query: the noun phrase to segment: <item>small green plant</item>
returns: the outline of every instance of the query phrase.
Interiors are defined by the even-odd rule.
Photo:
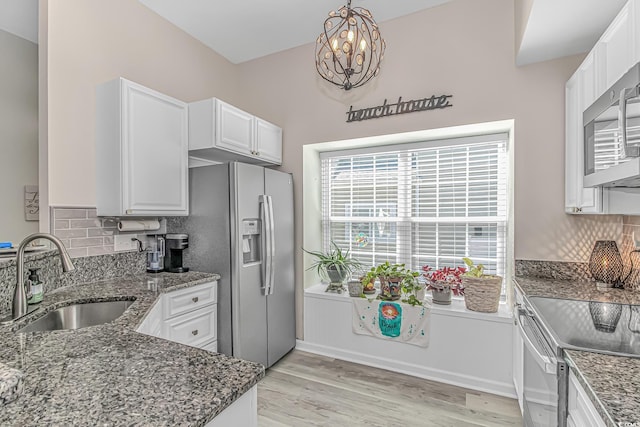
[[[462,258],[464,262],[467,266],[468,268],[467,272],[463,274],[463,276],[470,277],[483,277],[484,275],[484,265],[482,264],[474,265],[474,262],[469,258],[466,257]]]
[[[346,277],[352,274],[356,271],[361,268],[359,261],[350,257],[349,250],[342,250],[336,243],[332,241],[331,244],[332,249],[327,252],[313,251],[309,251],[303,248],[303,251],[317,258],[317,259],[308,269],[315,269],[321,278],[329,280],[329,276],[328,271],[334,270],[343,277]]]

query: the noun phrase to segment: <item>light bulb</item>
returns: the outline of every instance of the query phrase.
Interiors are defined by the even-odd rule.
[[[332,49],[335,51],[337,51],[338,47],[338,42],[336,38],[335,37],[332,41],[331,46],[332,44]]]
[[[367,44],[366,40],[364,39],[362,39],[360,43],[360,49],[361,51],[365,51]]]
[[[353,42],[354,38],[354,32],[351,30],[349,30],[347,35],[347,39],[349,42]]]

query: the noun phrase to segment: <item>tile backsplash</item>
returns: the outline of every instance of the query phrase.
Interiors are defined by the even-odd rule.
[[[140,235],[161,234],[166,233],[166,226],[162,223],[161,230],[150,232],[120,232],[117,227],[117,219],[97,217],[96,208],[58,207],[51,207],[50,211],[52,234],[61,239],[71,257],[76,258],[114,253],[114,236],[124,234],[140,238]]]
[[[61,239],[67,249],[70,256],[74,258],[81,257],[106,254],[114,252],[114,235],[118,234],[115,220],[110,219],[98,218],[96,212],[96,208],[65,208],[51,207],[51,214],[52,234]]]

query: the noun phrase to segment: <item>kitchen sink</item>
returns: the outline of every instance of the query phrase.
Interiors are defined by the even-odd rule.
[[[39,331],[47,331],[77,329],[108,323],[120,317],[125,311],[135,301],[111,301],[107,302],[86,303],[69,305],[50,312],[25,326],[16,332],[25,333]]]
[[[631,357],[640,357],[640,306],[602,302],[584,301],[538,297],[528,297],[528,299],[538,313],[542,322],[560,346],[567,349],[584,350]]]

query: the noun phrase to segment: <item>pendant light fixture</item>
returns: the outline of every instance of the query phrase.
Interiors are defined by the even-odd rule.
[[[381,63],[386,45],[380,34],[378,27],[369,10],[359,7],[351,8],[351,0],[346,5],[336,11],[331,11],[324,23],[324,30],[317,39],[316,52],[316,68],[322,78],[346,90],[361,86],[379,74]]]

